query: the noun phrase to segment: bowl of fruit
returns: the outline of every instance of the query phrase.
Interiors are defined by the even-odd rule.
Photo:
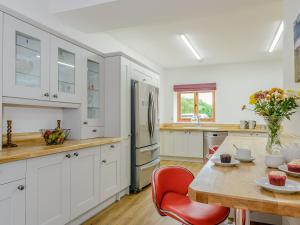
[[[61,129],[55,128],[57,129],[41,129],[41,132],[44,139],[47,145],[56,145],[63,144],[64,142],[67,138],[70,133],[70,129]]]

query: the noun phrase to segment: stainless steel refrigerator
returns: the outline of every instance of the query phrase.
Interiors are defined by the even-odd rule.
[[[160,165],[159,152],[160,148],[159,143],[159,109],[158,105],[159,89],[151,85],[139,81],[131,80],[131,189],[132,192],[138,192],[144,187],[151,183],[151,178],[152,172]]]

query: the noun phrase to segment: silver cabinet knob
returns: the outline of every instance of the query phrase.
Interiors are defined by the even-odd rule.
[[[110,148],[115,148],[115,146],[113,145],[111,145]]]
[[[44,93],[45,98],[46,97],[49,97],[49,93]]]
[[[86,125],[89,123],[86,121],[84,121],[83,124]]]
[[[102,163],[106,163],[107,161],[106,160],[102,160]]]
[[[93,129],[92,132],[95,132],[93,133],[97,132],[97,129]]]
[[[68,154],[67,153],[66,158],[71,158],[71,156],[72,155]]]
[[[24,191],[25,187],[24,185],[19,185],[17,188],[17,189],[22,191],[23,189]]]
[[[58,95],[57,94],[53,94],[53,98],[58,98]]]
[[[74,156],[78,157],[80,155],[78,154],[80,153],[76,152],[75,151]]]

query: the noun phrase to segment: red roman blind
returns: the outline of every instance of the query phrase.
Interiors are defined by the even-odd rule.
[[[207,91],[216,90],[216,83],[202,83],[200,84],[190,84],[174,85],[173,89],[174,89],[175,92],[184,92],[201,91]]]

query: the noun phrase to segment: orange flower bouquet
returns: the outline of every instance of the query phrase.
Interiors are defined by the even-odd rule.
[[[261,116],[263,116],[267,126],[268,132],[268,142],[266,148],[267,152],[272,153],[270,154],[276,153],[281,150],[281,145],[279,135],[279,133],[283,119],[290,119],[291,115],[295,113],[299,105],[297,100],[299,99],[300,93],[296,93],[295,91],[289,90],[285,92],[283,89],[277,88],[271,88],[273,89],[263,91],[259,91],[251,95],[249,99],[250,108],[245,105],[242,108],[242,110],[250,110]]]

